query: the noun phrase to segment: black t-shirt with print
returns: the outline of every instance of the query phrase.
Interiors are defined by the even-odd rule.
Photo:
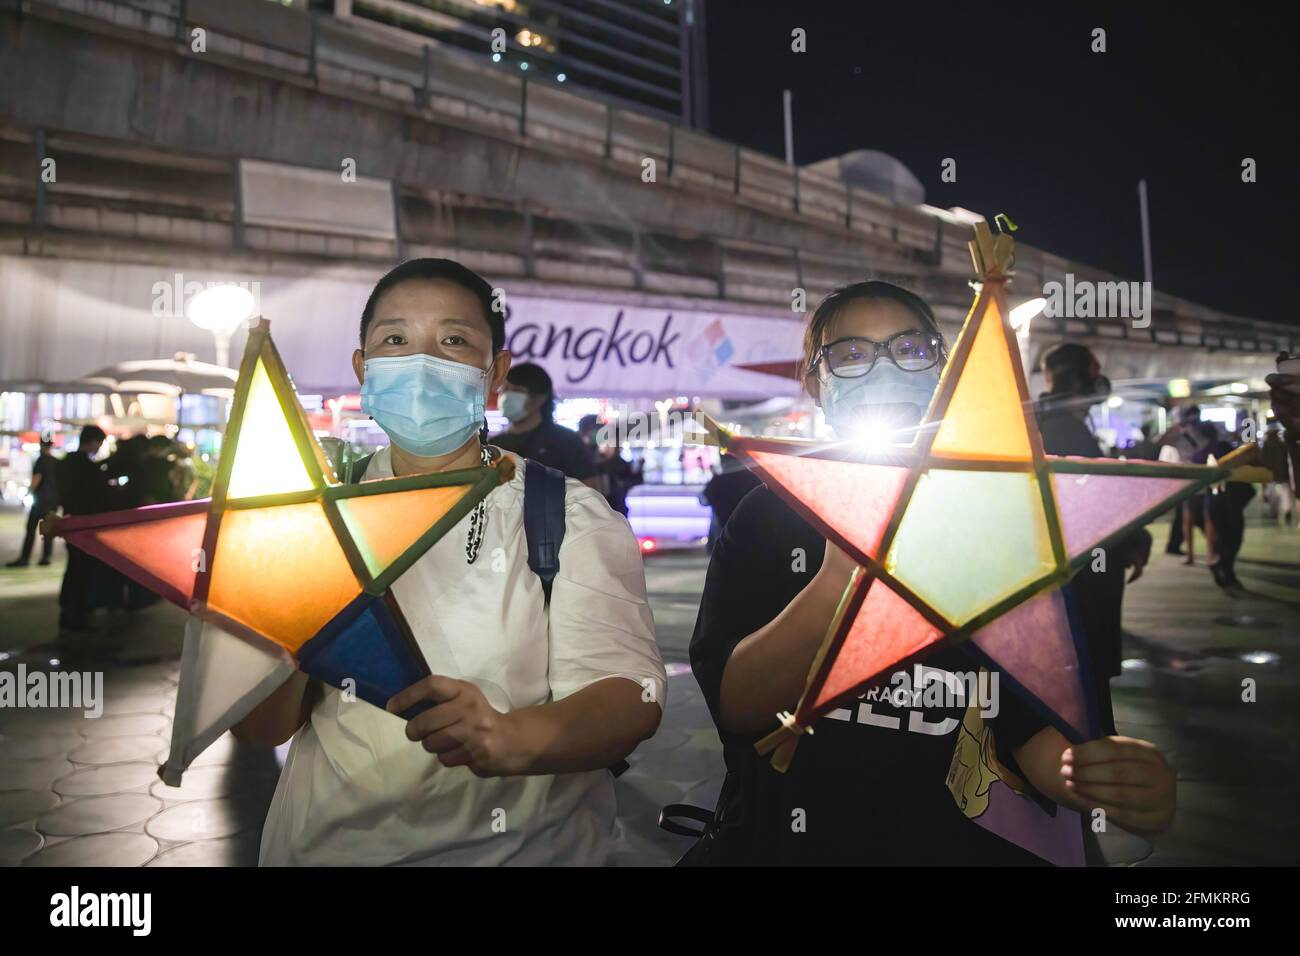
[[[752,748],[759,736],[733,736],[718,728],[732,785],[719,838],[721,862],[728,864],[917,866],[922,865],[1043,865],[1043,861],[965,818],[945,784],[967,701],[950,695],[947,706],[924,706],[924,700],[904,700],[901,707],[884,698],[888,684],[816,721],[813,734],[803,733],[788,771],[780,773]],[[764,486],[744,497],[715,545],[690,651],[694,673],[718,725],[721,677],[730,653],[740,641],[775,618],[820,569],[826,540]],[[993,729],[999,757],[1014,770],[1010,752],[1047,725],[999,680],[996,715],[985,720]],[[920,661],[930,683],[939,678],[932,669],[963,675],[978,671],[979,664],[958,647],[934,653]],[[907,669],[913,686],[919,689],[915,667]]]
[[[503,432],[490,437],[490,443],[525,458],[532,459],[563,472],[567,477],[582,481],[596,475],[596,469],[591,451],[578,434],[554,422],[544,422],[536,428],[522,433]]]

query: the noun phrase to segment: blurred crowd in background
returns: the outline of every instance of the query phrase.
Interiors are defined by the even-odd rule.
[[[1199,464],[1219,459],[1244,442],[1259,441],[1262,463],[1274,476],[1262,489],[1267,516],[1285,527],[1300,528],[1289,473],[1288,449],[1279,422],[1268,421],[1262,436],[1234,431],[1203,417],[1197,404],[1169,409],[1174,424],[1160,435],[1152,422],[1143,427],[1141,437],[1122,448],[1108,447],[1096,438],[1088,410],[1107,399],[1110,387],[1092,351],[1070,342],[1045,353],[1042,370],[1047,387],[1035,406],[1047,453]],[[51,564],[53,539],[42,536],[39,523],[47,514],[84,515],[206,496],[211,483],[214,465],[195,456],[188,445],[161,434],[112,439],[96,424],[82,427],[75,448],[59,457],[50,438],[43,438],[31,473],[28,514],[21,552],[7,567]],[[599,491],[615,511],[628,516],[628,493],[644,481],[641,463],[626,460],[616,432],[596,415],[585,415],[574,432],[554,420],[555,397],[551,379],[542,367],[526,363],[513,367],[498,399],[509,426],[489,439],[496,445],[551,466]],[[1219,587],[1239,588],[1234,566],[1245,536],[1245,509],[1258,492],[1252,483],[1226,482],[1180,504],[1172,514],[1166,551],[1197,564],[1197,551]],[[98,560],[71,547],[60,598],[60,629],[86,630],[90,613],[100,609],[137,609],[155,602],[156,597]],[[731,456],[724,454],[699,497],[713,514],[707,546],[711,546],[740,501],[760,480]],[[1119,549],[1121,570],[1138,577],[1149,556],[1151,537],[1144,531]],[[1118,612],[1118,596],[1103,603]]]
[[[43,439],[32,472],[29,509],[21,553],[7,567],[28,566],[39,546],[41,566],[51,564],[53,539],[41,534],[40,522],[49,514],[86,515],[188,499],[206,493],[187,446],[164,435],[137,434],[114,442],[111,452],[100,458],[109,436],[96,424],[82,427],[75,449],[57,458],[51,439]],[[68,561],[60,594],[60,629],[76,631],[89,629],[89,613],[97,609],[138,609],[156,602],[159,598],[84,551],[68,546]]]

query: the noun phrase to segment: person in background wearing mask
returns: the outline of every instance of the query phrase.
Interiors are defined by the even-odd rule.
[[[53,445],[49,438],[41,438],[39,445],[38,457],[33,465],[30,489],[32,504],[29,512],[20,557],[7,563],[6,567],[25,567],[29,565],[40,521],[48,513],[58,506],[57,480],[56,475],[58,460],[52,454]],[[53,546],[53,537],[42,536],[42,553],[39,565],[50,566]]]
[[[1115,734],[1109,680],[1122,674],[1122,607],[1126,570],[1129,584],[1139,580],[1149,559],[1153,536],[1144,529],[1139,529],[1108,549],[1104,570],[1094,571],[1090,564],[1072,580],[1098,686],[1100,716],[1105,733]],[[1091,350],[1077,343],[1065,343],[1046,351],[1040,360],[1047,390],[1039,399],[1035,414],[1046,454],[1095,458],[1106,457],[1087,424],[1088,409],[1109,397],[1111,388]]]
[[[498,407],[509,422],[507,430],[492,437],[498,447],[526,458],[538,461],[598,490],[600,484],[590,448],[578,434],[553,421],[555,402],[551,378],[541,366],[530,362],[510,367],[498,394]]]
[[[707,862],[742,864],[954,865],[1041,864],[1042,860],[966,819],[945,784],[966,704],[896,705],[880,695],[865,696],[816,722],[813,734],[804,734],[787,773],[781,774],[754,751],[754,742],[778,727],[776,713],[793,710],[856,564],[765,487],[757,487],[741,500],[713,550],[690,652],[692,666],[723,741],[727,769]],[[904,432],[918,424],[937,385],[946,350],[931,310],[919,296],[889,283],[870,280],[835,291],[815,310],[805,335],[805,386],[841,440],[886,427]],[[999,757],[1045,799],[1080,810],[1103,806],[1110,821],[1130,830],[1159,831],[1173,816],[1174,777],[1160,752],[1147,742],[1112,736],[1074,746],[1010,692],[1002,692],[996,716],[989,716]],[[959,647],[927,656],[927,674],[970,673],[977,666]],[[807,826],[792,827],[796,813]]]
[[[108,477],[101,464],[95,461],[107,437],[104,431],[95,425],[86,425],[81,429],[77,450],[66,455],[57,465],[56,476],[63,515],[82,515],[99,513],[110,509],[110,490]],[[85,631],[90,629],[89,614],[93,606],[93,594],[97,579],[109,569],[96,558],[68,543],[68,558],[59,596],[60,613],[59,626],[61,630]]]
[[[234,729],[240,739],[276,745],[293,738],[263,831],[260,861],[263,865],[506,864],[603,864],[614,848],[616,818],[611,766],[655,732],[661,717],[666,675],[656,645],[638,546],[629,526],[592,490],[568,480],[564,502],[565,533],[548,603],[540,577],[530,569],[523,521],[524,466],[516,457],[514,477],[491,494],[393,584],[393,591],[433,675],[394,696],[386,713],[297,672]],[[365,461],[363,479],[399,477],[489,465],[505,453],[482,440],[486,396],[503,381],[510,364],[502,317],[492,309],[492,285],[450,259],[418,259],[403,263],[381,278],[365,304],[353,363],[363,406],[393,442]],[[435,705],[407,722],[396,716],[423,700]]]

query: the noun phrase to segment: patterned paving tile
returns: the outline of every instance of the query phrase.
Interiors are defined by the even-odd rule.
[[[150,819],[146,826],[146,832],[158,839],[180,842],[223,838],[248,830],[259,830],[264,821],[266,807],[253,801],[228,799],[185,802],[172,806]]]
[[[136,791],[142,792],[157,780],[156,766],[152,763],[135,762],[86,767],[64,776],[54,782],[53,789],[65,797],[97,796]]]
[[[60,801],[58,796],[46,790],[9,790],[0,792],[0,827],[8,827],[34,819],[58,805]]]
[[[152,734],[170,733],[171,720],[161,714],[147,714],[124,716],[104,716],[97,719],[87,720],[81,730],[82,735],[92,738],[102,738]]]
[[[19,864],[27,857],[39,850],[43,844],[43,839],[41,835],[33,830],[14,828],[0,830],[0,866],[15,866]]]
[[[85,742],[79,735],[63,733],[54,735],[35,734],[18,737],[7,737],[0,742],[0,764],[16,760],[31,760],[64,756]]]
[[[153,795],[170,803],[195,800],[205,800],[250,793],[262,790],[269,794],[273,792],[278,774],[264,773],[258,774],[245,769],[222,765],[193,767],[185,771],[181,787],[172,787],[155,778],[149,790]]]
[[[79,836],[116,830],[147,820],[162,807],[162,802],[144,793],[116,793],[107,795],[86,797],[72,800],[37,819],[37,830],[48,836]]]
[[[155,758],[164,742],[162,737],[154,735],[136,736],[108,737],[83,741],[83,745],[70,752],[68,756],[73,762],[82,764],[103,765],[119,763],[148,761]]]
[[[158,844],[154,839],[139,833],[108,833],[74,838],[48,846],[23,860],[24,866],[57,867],[138,867],[144,865],[158,853]]]
[[[0,789],[9,790],[14,789],[49,790],[56,780],[72,772],[75,766],[61,756],[41,759],[10,761],[4,764],[0,782]]]
[[[260,842],[260,832],[249,832],[230,837],[204,840],[179,845],[161,853],[147,865],[153,867],[208,867],[253,866],[257,864]]]

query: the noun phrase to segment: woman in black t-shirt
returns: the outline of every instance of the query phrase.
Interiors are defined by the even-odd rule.
[[[857,865],[1036,864],[1043,860],[966,819],[945,783],[967,705],[963,695],[891,695],[901,676],[815,722],[815,733],[803,735],[788,771],[780,774],[755,752],[753,743],[777,727],[775,714],[796,709],[807,675],[856,564],[762,486],[746,496],[727,523],[713,552],[690,652],[693,668],[722,738],[728,770],[711,859],[724,864],[853,864]],[[918,423],[939,378],[945,350],[933,314],[920,297],[885,282],[863,282],[832,293],[815,312],[805,336],[806,386],[839,436]],[[1174,777],[1159,750],[1143,741],[1113,736],[1074,746],[1013,694],[995,672],[986,675],[994,703],[984,721],[991,728],[999,762],[1026,781],[1033,796],[1051,813],[1057,804],[1085,812],[1101,806],[1109,822],[1139,833],[1166,829],[1174,811]],[[905,674],[914,692],[935,684],[956,688],[980,665],[957,646],[933,653]]]

